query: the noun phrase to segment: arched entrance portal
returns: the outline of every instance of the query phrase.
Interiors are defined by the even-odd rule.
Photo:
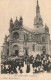
[[[14,53],[17,57],[19,54],[19,50],[18,45],[14,45],[14,47],[13,45]]]
[[[28,51],[29,50],[25,49],[25,55],[28,56]]]
[[[26,57],[30,56],[28,54],[28,48],[26,47],[24,47],[24,56]]]
[[[42,48],[43,54],[46,54],[46,49],[44,45]]]

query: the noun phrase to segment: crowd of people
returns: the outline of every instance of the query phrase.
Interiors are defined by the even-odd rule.
[[[15,73],[16,74],[21,73],[19,74],[26,73],[38,73],[46,71],[47,72],[51,72],[51,56],[47,54],[43,54],[39,55],[36,55],[36,57],[33,57],[33,55],[31,56],[27,56],[29,55],[22,57],[20,57],[17,59],[10,60],[12,59],[4,61],[1,65],[1,73],[4,74],[14,74]]]

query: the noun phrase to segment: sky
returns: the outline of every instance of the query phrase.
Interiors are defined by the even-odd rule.
[[[11,17],[12,18],[14,23],[15,20],[17,16],[18,19],[18,21],[21,15],[23,18],[23,23],[25,28],[28,28],[33,29],[34,27],[33,23],[34,25],[34,20],[36,13],[36,1],[38,0],[0,0],[0,49],[1,51],[1,47],[3,44],[5,35],[8,35],[9,34],[9,30],[10,24],[9,26]],[[51,34],[51,0],[39,0],[39,3],[41,16],[43,20],[44,26],[46,24],[49,28],[50,36]],[[51,36],[50,37],[51,39]]]

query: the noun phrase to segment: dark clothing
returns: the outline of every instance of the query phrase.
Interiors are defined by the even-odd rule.
[[[30,65],[27,65],[27,68],[26,73],[29,73],[30,71]]]

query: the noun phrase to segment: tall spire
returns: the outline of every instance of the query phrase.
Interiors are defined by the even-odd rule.
[[[38,2],[38,0],[37,1],[36,11],[36,15],[39,15],[40,13],[40,8]]]
[[[43,26],[43,21],[40,14],[40,9],[39,5],[38,0],[37,0],[36,11],[36,16],[34,20],[34,25],[38,28]]]
[[[37,6],[38,4],[38,0],[37,1]]]

